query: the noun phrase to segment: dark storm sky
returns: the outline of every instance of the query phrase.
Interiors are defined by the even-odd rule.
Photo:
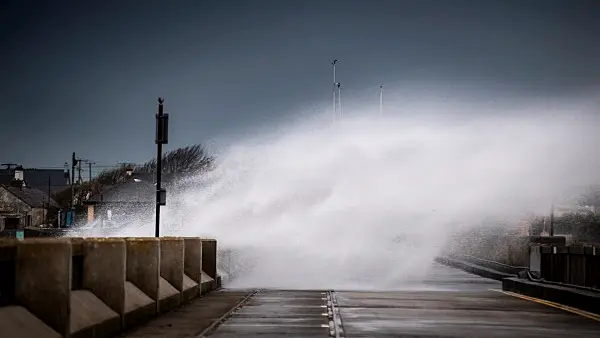
[[[154,156],[154,116],[157,96],[164,96],[171,116],[170,148],[211,140],[230,133],[266,125],[307,105],[329,104],[331,86],[330,61],[335,58],[341,61],[339,78],[351,96],[352,91],[400,81],[450,81],[479,87],[508,88],[514,91],[547,95],[591,89],[600,86],[600,1],[589,0],[490,1],[310,0],[129,1],[123,0],[63,1],[1,0],[0,11],[0,69],[1,79],[0,162],[14,162],[33,167],[60,166],[69,159],[72,151],[105,165],[120,162],[141,162]]]

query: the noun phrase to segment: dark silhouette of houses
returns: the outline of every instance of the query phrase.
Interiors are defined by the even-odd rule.
[[[70,181],[68,169],[45,169],[25,168],[19,167],[12,169],[0,170],[0,184],[10,185],[15,176],[15,172],[21,172],[20,179],[25,182],[26,186],[30,188],[34,188],[53,196],[57,193],[70,187]]]
[[[154,182],[154,174],[150,173],[131,173],[126,182],[116,185],[104,186],[100,193],[89,196],[83,203],[87,208],[87,221],[92,222],[95,220],[112,220],[117,222],[121,219],[136,216],[141,219],[154,217],[154,213],[156,202],[156,186]],[[165,178],[165,185],[168,186],[174,179],[175,175],[164,174]]]
[[[18,229],[27,227],[38,226],[45,224],[54,217],[53,213],[59,208],[58,204],[46,193],[38,189],[30,187],[22,180],[23,176],[22,168],[17,168],[14,175],[8,184],[0,184],[0,230],[9,229]],[[2,176],[3,181],[7,180],[6,176]]]

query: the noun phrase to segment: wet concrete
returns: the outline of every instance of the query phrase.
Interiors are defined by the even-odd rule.
[[[600,337],[600,322],[540,304],[500,293],[502,283],[482,278],[459,270],[436,264],[427,276],[418,282],[414,281],[385,292],[345,291],[335,291],[337,307],[330,310],[335,314],[339,312],[342,322],[343,333],[337,337],[543,337]],[[330,333],[326,290],[303,291],[285,290],[266,290],[258,293],[208,335],[213,338],[248,337],[330,337]],[[180,310],[160,317],[127,337],[195,337],[220,317],[236,306],[250,292],[229,290],[215,293],[203,299],[198,299]]]
[[[256,337],[329,337],[326,291],[261,291],[251,299],[249,303],[243,307],[221,326],[210,337],[215,338]]]
[[[345,337],[537,337],[600,337],[600,323],[596,321],[530,301],[509,296],[494,290],[501,290],[501,283],[484,279],[461,271],[442,266],[436,265],[429,276],[421,285],[414,284],[408,290],[388,292],[335,292],[343,322]]]
[[[146,324],[121,335],[121,337],[138,338],[156,337],[167,338],[174,338],[195,337],[206,329],[233,308],[251,292],[243,289],[238,291],[217,291],[203,297],[195,299],[189,303],[178,309],[160,316],[152,320]]]

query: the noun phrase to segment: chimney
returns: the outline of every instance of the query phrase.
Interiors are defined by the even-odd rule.
[[[14,180],[17,181],[24,181],[24,170],[22,166],[19,166],[15,168],[14,173]]]

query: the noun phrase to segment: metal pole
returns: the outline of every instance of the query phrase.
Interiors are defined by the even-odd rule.
[[[333,70],[333,107],[332,114],[333,120],[335,123],[336,117],[336,63],[339,61],[337,60],[333,60],[332,64]]]
[[[380,105],[379,110],[381,116],[383,113],[383,85],[381,85],[380,88]]]
[[[160,232],[160,197],[159,199],[161,189],[162,169],[162,140],[158,140],[157,144],[156,172],[156,200],[155,233],[155,237],[159,238]],[[157,129],[163,123],[159,120],[164,116],[163,107],[164,100],[160,97],[158,100],[159,105],[158,110]]]
[[[551,237],[554,236],[554,202],[551,206],[550,217],[550,234],[549,234]]]
[[[341,84],[339,83],[337,83],[338,95],[339,114],[340,120],[342,116],[342,109],[341,92]]]
[[[76,155],[74,151],[72,154],[71,177],[71,209],[75,208],[74,207],[74,189],[75,173],[76,163],[77,165]]]

